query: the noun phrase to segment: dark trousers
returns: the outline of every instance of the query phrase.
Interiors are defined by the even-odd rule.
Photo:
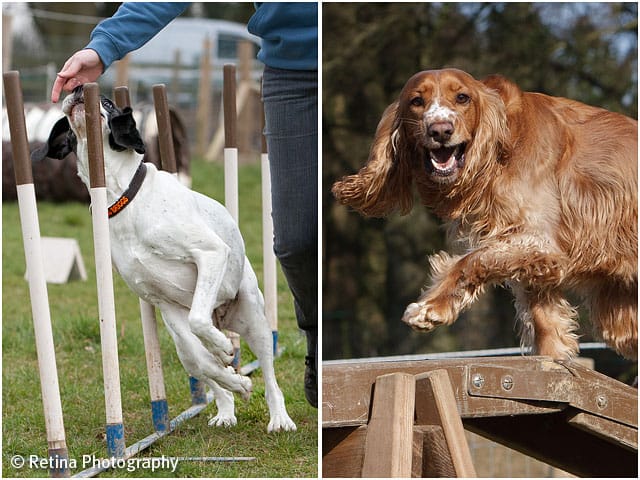
[[[274,228],[274,248],[293,296],[298,325],[307,335],[308,355],[316,360],[318,304],[318,237],[317,233],[318,219],[318,144],[317,71],[284,70],[265,67],[263,81],[263,97],[265,112],[265,132],[270,162],[272,193],[272,213]]]

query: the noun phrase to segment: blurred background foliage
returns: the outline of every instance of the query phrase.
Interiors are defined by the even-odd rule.
[[[399,320],[407,304],[415,300],[428,280],[427,255],[445,248],[444,232],[437,219],[421,207],[402,217],[396,214],[384,219],[366,219],[336,203],[330,192],[332,183],[344,175],[354,173],[365,163],[374,131],[385,107],[394,101],[406,80],[417,71],[447,67],[461,68],[479,79],[494,72],[507,76],[525,90],[572,98],[637,118],[637,3],[323,3],[323,20],[323,115],[323,350],[324,360],[515,346],[519,345],[512,296],[501,287],[489,291],[451,327],[438,329],[430,334],[415,334]],[[582,321],[582,341],[589,341],[591,328],[586,319]]]

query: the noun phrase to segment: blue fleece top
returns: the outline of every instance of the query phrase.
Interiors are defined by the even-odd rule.
[[[255,4],[256,12],[249,21],[248,31],[262,38],[262,46],[257,58],[270,67],[297,70],[317,70],[318,27],[317,3],[264,2]],[[89,44],[85,48],[95,49],[104,65],[105,70],[115,61],[123,58],[126,54],[143,46],[171,21],[187,9],[190,3],[162,2],[127,2],[122,4],[113,16],[100,22],[91,33]]]
[[[262,41],[262,46],[258,54],[258,59],[270,67],[295,70],[318,70],[318,14],[316,2],[307,3],[279,2],[265,2],[256,4],[256,12],[251,18],[247,26],[249,32],[260,37]]]

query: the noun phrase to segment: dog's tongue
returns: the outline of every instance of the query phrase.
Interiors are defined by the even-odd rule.
[[[438,149],[430,151],[431,158],[436,162],[440,164],[444,164],[448,162],[452,158],[455,151],[455,147],[443,147]]]
[[[82,120],[84,117],[85,111],[84,104],[82,103],[78,103],[72,107],[70,116],[76,121]]]
[[[430,155],[432,164],[436,169],[443,170],[447,170],[453,167],[456,161],[455,155],[456,147],[444,147],[437,149],[429,151]]]

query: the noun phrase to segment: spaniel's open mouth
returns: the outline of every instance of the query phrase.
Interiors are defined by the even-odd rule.
[[[464,165],[466,143],[462,143],[451,147],[443,147],[436,149],[431,149],[427,150],[428,154],[428,159],[425,163],[428,170],[429,170],[435,175],[441,177],[448,177],[455,173],[460,167],[461,169]]]

